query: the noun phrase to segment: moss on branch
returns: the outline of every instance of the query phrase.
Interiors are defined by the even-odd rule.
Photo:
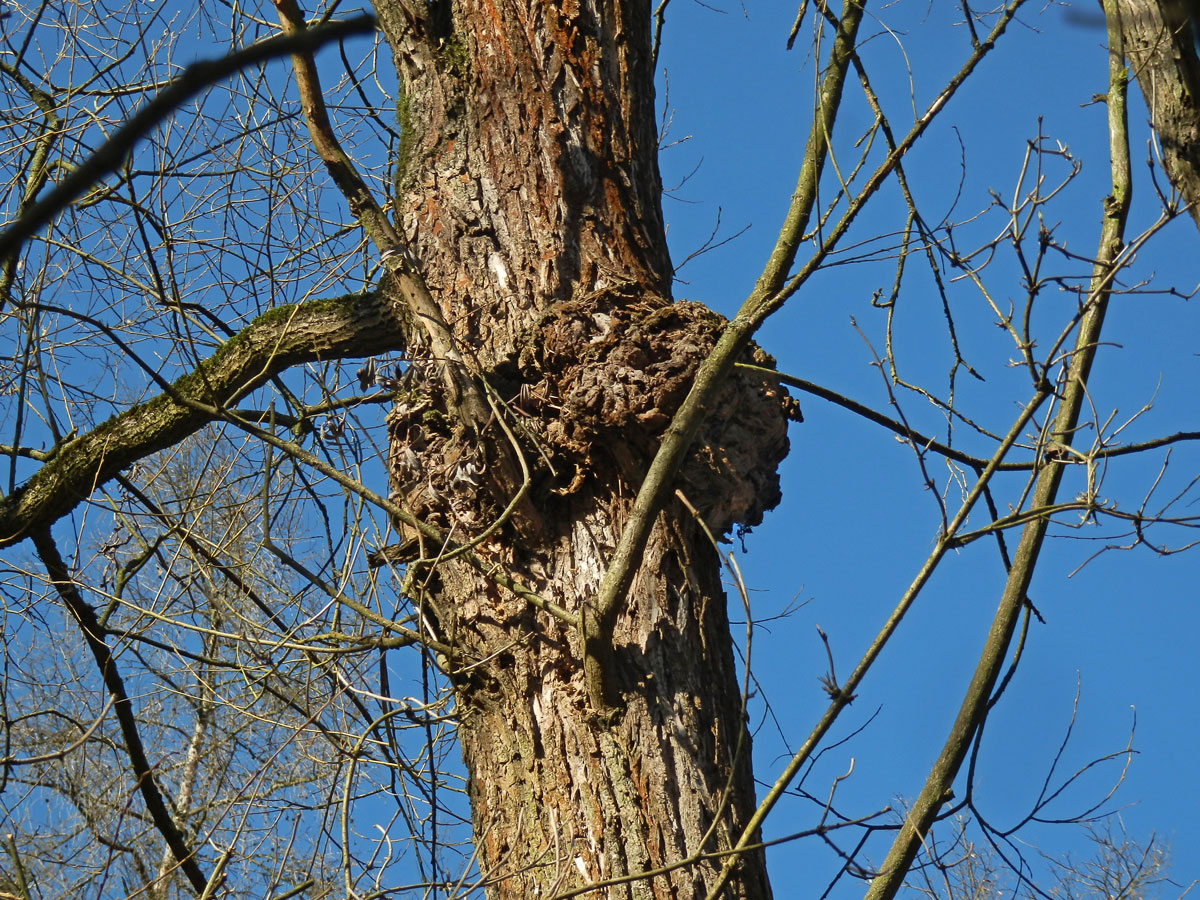
[[[160,394],[114,416],[66,444],[24,484],[0,502],[0,547],[13,545],[36,529],[48,527],[65,515],[107,481],[132,464],[191,435],[216,418],[216,411],[228,407],[287,368],[312,361],[372,355],[404,347],[404,326],[393,305],[378,291],[279,307],[262,314]]]

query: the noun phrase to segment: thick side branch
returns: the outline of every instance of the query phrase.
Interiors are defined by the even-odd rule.
[[[62,446],[51,460],[0,504],[0,547],[8,546],[59,520],[99,487],[128,466],[193,434],[214,418],[209,410],[230,405],[288,367],[321,359],[371,355],[404,347],[402,325],[380,293],[371,293],[277,308],[257,318],[190,373],[178,379],[165,392],[114,417]]]

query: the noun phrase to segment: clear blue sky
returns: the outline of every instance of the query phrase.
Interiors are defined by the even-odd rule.
[[[1069,725],[1078,682],[1080,697],[1074,732],[1055,776],[1059,783],[1092,759],[1125,747],[1136,710],[1136,756],[1108,809],[1119,810],[1130,835],[1143,840],[1155,831],[1172,846],[1176,880],[1200,877],[1200,827],[1194,813],[1200,783],[1193,762],[1200,735],[1195,647],[1200,550],[1163,559],[1143,549],[1107,553],[1071,574],[1120,530],[1104,523],[1055,531],[1030,594],[1047,621],[1034,627],[1022,667],[989,722],[977,777],[979,802],[997,827],[1009,827],[1030,809]],[[756,738],[757,776],[769,783],[825,705],[817,679],[826,666],[815,624],[829,633],[841,675],[851,669],[932,546],[938,522],[936,505],[922,486],[912,452],[879,428],[814,397],[799,396],[807,422],[793,428],[782,504],[748,540],[744,566],[757,618],[769,618],[804,600],[789,618],[768,622],[756,634],[754,670],[782,728],[767,720]],[[667,188],[688,180],[664,201],[676,263],[704,243],[721,212],[720,238],[747,233],[685,266],[675,293],[732,314],[752,286],[780,225],[802,153],[814,84],[808,22],[790,53],[783,46],[798,4],[701,3],[677,0],[669,7],[662,55],[672,122],[662,163]],[[1028,141],[1041,132],[1066,146],[1083,169],[1045,213],[1056,239],[1081,256],[1093,255],[1108,172],[1104,105],[1089,102],[1106,88],[1104,33],[1093,4],[1027,10],[919,144],[906,165],[919,210],[930,225],[968,219],[989,206],[988,188],[1011,199]],[[854,775],[838,787],[838,807],[853,817],[916,795],[949,727],[999,597],[1003,575],[994,544],[982,542],[946,561],[834,732],[841,738],[880,712],[859,736],[825,755],[804,786],[821,798],[854,757]],[[888,233],[879,262],[833,267],[815,278],[766,326],[759,340],[785,370],[888,412],[884,384],[850,318],[882,352],[885,314],[869,305],[873,291],[890,289],[895,269],[891,251],[905,212],[890,189],[871,202],[846,244]],[[1126,442],[1198,427],[1197,303],[1143,292],[1114,300],[1105,329],[1106,341],[1094,372],[1092,398],[1101,421],[1116,411],[1110,431],[1153,399],[1155,406],[1121,434]],[[958,4],[871,4],[862,55],[896,131],[903,133],[970,51]],[[961,406],[993,430],[1005,430],[1028,393],[1028,377],[1007,365],[1013,349],[972,287],[958,282],[949,293],[965,356],[987,381],[958,376]],[[903,373],[944,397],[951,360],[940,304],[922,261],[915,258],[897,304],[897,354]],[[1136,278],[1190,292],[1200,280],[1200,234],[1181,216],[1138,255]],[[818,896],[840,862],[817,840],[773,850],[772,869],[779,896]],[[1165,458],[1162,452],[1109,464],[1100,494],[1127,510],[1138,508]],[[1148,130],[1140,94],[1131,90],[1135,203],[1127,235],[1134,236],[1158,214],[1146,167]],[[1122,771],[1119,761],[1098,768],[1046,812],[1067,818],[1099,801]],[[854,141],[871,119],[853,79],[835,134],[841,165],[852,166]],[[1024,837],[1052,856],[1086,850],[1076,829],[1032,828]],[[1019,273],[1005,251],[984,276],[994,297],[1021,303]],[[1200,451],[1185,444],[1174,447],[1165,481],[1178,491],[1199,471]],[[901,406],[913,425],[944,438],[946,422],[928,402],[901,392]],[[812,826],[814,806],[795,801],[771,821],[768,837]],[[1038,302],[1036,323],[1048,328],[1074,307],[1072,295],[1050,293]],[[1005,226],[995,211],[962,232],[964,246]],[[950,504],[960,495],[947,468],[932,458],[930,472]],[[1196,535],[1180,530],[1158,536],[1178,547]],[[1047,263],[1066,275],[1085,269],[1057,257]],[[861,894],[863,884],[842,882],[834,896]],[[1066,175],[1065,163],[1049,161],[1047,181]],[[1020,481],[1004,480],[1001,504],[1014,497]],[[956,441],[977,451],[986,447],[963,433]],[[1068,497],[1083,486],[1078,478],[1063,489]],[[878,862],[886,848],[879,842],[869,853]]]

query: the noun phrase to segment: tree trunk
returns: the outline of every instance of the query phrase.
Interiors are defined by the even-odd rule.
[[[1197,55],[1197,15],[1200,5],[1191,0],[1119,0],[1118,6],[1125,54],[1145,100],[1162,149],[1162,160],[1169,182],[1181,195],[1198,227],[1200,223],[1200,59]]]
[[[456,419],[432,369],[442,362],[414,356],[417,386],[390,414],[392,495],[412,512],[463,542],[484,531],[507,505],[513,488],[492,477],[504,455],[521,455],[530,471],[530,515],[515,517],[476,546],[475,553],[575,615],[596,591],[658,440],[722,327],[722,319],[696,303],[674,303],[660,202],[648,4],[645,0],[585,0],[580,3],[388,0],[375,4],[402,78],[402,152],[396,180],[396,220],[474,378],[509,404],[481,434]],[[700,525],[677,501],[658,517],[639,573],[617,624],[609,675],[623,700],[615,718],[591,710],[583,678],[580,630],[499,588],[466,564],[410,565],[409,590],[440,640],[456,649],[445,664],[456,694],[481,871],[491,880],[490,897],[546,897],[594,882],[638,874],[731,847],[754,806],[750,750],[716,553]],[[756,523],[780,499],[775,467],[787,450],[786,419],[791,401],[776,383],[740,374],[728,383],[678,484],[714,533]],[[610,888],[608,897],[703,897],[724,860],[710,857]],[[761,851],[742,857],[729,896],[763,898],[770,895]]]

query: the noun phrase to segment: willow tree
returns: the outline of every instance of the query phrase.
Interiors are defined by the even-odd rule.
[[[1108,514],[1091,483],[1079,504],[1059,502],[1106,306],[1119,271],[1129,192],[1120,21],[1109,17],[1111,189],[1095,259],[1072,258],[1078,303],[1055,323],[1044,354],[1021,323],[995,309],[1025,373],[1017,418],[994,433],[980,428],[975,456],[811,383],[781,374],[752,339],[759,326],[823,267],[882,184],[895,182],[910,205],[905,234],[933,258],[978,277],[995,246],[1027,239],[1014,230],[968,257],[919,223],[901,163],[1003,35],[1021,0],[985,17],[974,13],[959,68],[901,131],[879,105],[858,48],[863,5],[813,4],[814,48],[823,55],[808,137],[777,241],[733,320],[675,297],[661,202],[655,73],[665,3],[378,0],[374,17],[308,19],[294,0],[274,0],[275,21],[202,5],[190,25],[238,48],[216,62],[177,67],[178,29],[145,51],[152,22],[95,12],[69,21],[46,6],[11,23],[2,80],[15,113],[8,167],[10,222],[0,239],[12,426],[8,488],[0,504],[0,544],[37,557],[9,568],[11,598],[54,600],[17,630],[43,648],[21,659],[6,726],[15,781],[72,809],[71,827],[49,839],[32,813],[9,846],[13,889],[27,895],[67,846],[80,873],[61,895],[120,873],[127,893],[231,890],[359,896],[396,890],[389,829],[373,844],[354,818],[383,804],[426,852],[414,865],[429,891],[484,888],[490,897],[770,897],[760,825],[852,700],[875,659],[946,554],[995,534],[1009,580],[946,748],[878,870],[845,851],[846,872],[872,877],[873,895],[893,896],[946,805],[990,707],[1013,632],[1034,613],[1026,591],[1052,513]],[[736,663],[721,576],[720,540],[755,526],[781,498],[777,470],[799,411],[787,385],[844,405],[903,440],[921,462],[936,454],[976,474],[956,511],[943,504],[933,551],[847,679],[824,677],[828,706],[763,798],[756,798],[746,717],[749,688]],[[456,876],[445,861],[446,829],[457,814],[443,750],[449,722],[463,757],[474,845]],[[873,118],[859,164],[826,173],[843,93],[856,80]],[[1029,478],[1008,514],[968,528],[1001,469]],[[109,798],[61,775],[90,746],[103,746]],[[59,653],[93,659],[102,704],[48,662],[68,624]],[[355,63],[320,48],[376,27],[382,42]],[[416,696],[404,697],[395,660],[404,651],[418,658]],[[1037,185],[1011,217],[1039,215],[1056,193]],[[865,823],[831,818],[828,804],[810,833]],[[1003,532],[1022,532],[1011,560]],[[1084,453],[1091,474],[1106,445]],[[394,113],[374,99],[394,88]]]

